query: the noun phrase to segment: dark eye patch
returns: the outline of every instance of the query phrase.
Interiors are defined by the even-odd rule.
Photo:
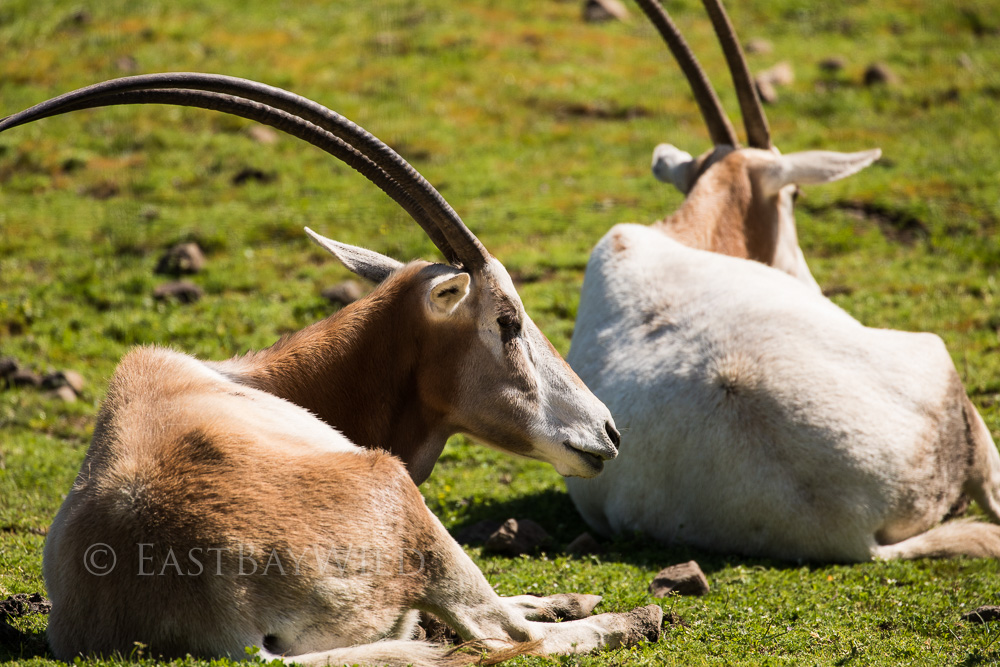
[[[520,320],[516,313],[509,312],[499,315],[496,321],[500,328],[502,342],[506,344],[515,338],[520,334],[522,325]]]

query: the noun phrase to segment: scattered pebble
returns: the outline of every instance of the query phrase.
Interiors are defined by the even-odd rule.
[[[618,0],[586,0],[583,9],[583,20],[587,22],[601,22],[613,20],[628,21],[630,18],[629,12],[623,3]]]
[[[759,73],[754,80],[758,94],[763,102],[771,104],[778,100],[777,86],[787,86],[794,82],[794,71],[789,61],[781,61],[772,67]]]
[[[774,104],[778,99],[778,93],[773,83],[769,80],[756,77],[754,81],[758,96],[763,103],[768,104]]]
[[[888,65],[881,63],[873,63],[867,67],[864,73],[863,78],[864,85],[869,86],[882,85],[891,86],[899,83],[899,78]]]
[[[77,393],[72,390],[69,386],[63,385],[48,393],[48,397],[55,398],[67,403],[74,403],[77,399]]]
[[[203,253],[197,243],[191,242],[177,244],[168,249],[158,262],[154,270],[155,274],[177,275],[198,273],[204,268],[206,261]]]
[[[137,60],[132,55],[124,55],[115,60],[115,67],[122,73],[131,74],[137,72],[139,68]]]
[[[42,383],[42,378],[37,374],[25,368],[20,368],[7,376],[7,381],[10,386],[19,387],[41,387]]]
[[[671,593],[687,596],[698,596],[708,594],[710,587],[706,577],[697,563],[694,560],[671,566],[663,569],[655,576],[649,587],[649,592],[655,597],[664,597]]]
[[[458,543],[464,545],[477,545],[485,543],[490,536],[500,528],[502,522],[498,520],[486,519],[456,531],[453,536]]]
[[[511,518],[506,521],[486,540],[484,551],[511,556],[515,556],[532,552],[539,547],[551,541],[551,536],[537,523],[529,519],[518,520]]]
[[[20,368],[19,364],[15,358],[8,356],[0,358],[0,379],[6,379]]]
[[[184,304],[190,304],[199,300],[203,294],[201,288],[194,284],[186,281],[179,281],[160,284],[154,290],[153,295],[154,299],[161,301],[174,301]]]
[[[751,54],[769,54],[773,52],[773,46],[771,42],[765,39],[760,38],[756,38],[748,41],[745,46],[746,53]]]
[[[276,174],[272,172],[268,172],[252,167],[245,167],[232,176],[231,183],[236,186],[243,185],[251,181],[262,183],[270,183],[276,179]]]
[[[592,535],[588,532],[584,532],[577,537],[566,546],[566,552],[573,554],[583,555],[599,553],[603,551],[602,547]]]
[[[772,82],[775,86],[785,86],[790,85],[794,82],[795,78],[793,67],[789,61],[781,61],[770,68],[759,73],[758,76],[766,78]]]
[[[840,72],[846,67],[847,63],[846,57],[838,56],[831,56],[819,61],[818,66],[821,71],[833,74]]]
[[[263,125],[252,125],[247,131],[248,136],[255,142],[265,145],[274,145],[279,139],[279,135],[274,130],[267,126]]]
[[[80,394],[85,384],[84,377],[77,372],[72,370],[62,370],[47,374],[42,379],[42,388],[49,389],[57,389],[61,387],[68,387],[76,394]]]

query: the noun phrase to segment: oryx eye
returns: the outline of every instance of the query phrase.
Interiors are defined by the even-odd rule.
[[[503,314],[498,317],[496,321],[500,328],[502,339],[505,343],[514,338],[520,333],[521,327],[521,322],[515,314]]]

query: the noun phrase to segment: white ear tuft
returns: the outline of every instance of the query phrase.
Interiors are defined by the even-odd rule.
[[[433,283],[428,294],[428,305],[433,314],[441,316],[449,316],[454,310],[468,295],[471,281],[470,274],[461,272],[443,278]]]
[[[326,250],[336,258],[349,270],[359,276],[375,283],[380,283],[393,272],[404,266],[403,263],[370,250],[337,242],[316,233],[306,226],[305,231],[315,243]]]
[[[687,194],[690,174],[694,162],[691,155],[669,144],[658,144],[654,150],[652,161],[652,172],[659,181],[671,183],[682,193]]]
[[[830,151],[806,151],[780,156],[765,170],[762,184],[768,196],[776,194],[784,187],[791,184],[806,185],[827,183],[844,178],[858,172],[871,164],[881,156],[881,149],[852,153],[842,153]]]

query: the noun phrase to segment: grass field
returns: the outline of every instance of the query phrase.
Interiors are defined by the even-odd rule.
[[[588,250],[612,224],[625,221],[649,222],[677,208],[681,196],[653,179],[647,166],[653,145],[665,140],[696,154],[709,147],[703,126],[678,69],[634,5],[632,23],[585,24],[578,3],[497,1],[209,3],[191,0],[4,0],[0,5],[0,116],[71,89],[115,76],[171,70],[216,72],[257,79],[313,98],[351,118],[394,147],[435,184],[515,278],[529,313],[564,354],[568,349]],[[88,382],[81,401],[66,404],[27,388],[0,392],[0,596],[44,590],[40,566],[45,532],[82,460],[107,380],[121,355],[135,344],[158,343],[214,360],[262,347],[331,311],[319,290],[349,275],[304,238],[302,226],[403,259],[441,259],[419,228],[361,176],[298,140],[253,141],[247,121],[202,111],[159,106],[80,112],[0,134],[0,356],[11,355],[37,370],[75,368]],[[768,111],[776,144],[786,152],[816,148],[850,151],[882,147],[883,161],[846,181],[807,190],[797,206],[800,239],[814,275],[838,303],[867,325],[934,332],[945,338],[968,391],[994,434],[1000,437],[1000,283],[1000,23],[993,0],[813,3],[802,0],[763,0],[730,8],[743,40],[766,38],[774,52],[750,56],[755,71],[788,59],[797,77]],[[561,548],[585,529],[551,466],[513,459],[454,439],[421,492],[451,530],[485,518],[531,517],[551,531],[558,545],[543,555],[510,559],[469,550],[501,594],[578,591],[604,594],[603,610],[623,610],[653,601],[645,588],[659,568],[695,557],[713,585],[709,596],[657,601],[684,621],[667,627],[659,644],[583,657],[518,659],[517,664],[667,665],[982,665],[1000,662],[1000,628],[960,622],[960,614],[1000,598],[1000,563],[980,559],[843,566],[789,564],[660,547],[636,535],[609,542],[602,556],[570,557]],[[163,249],[185,239],[200,242],[209,266],[193,279],[206,293],[194,306],[153,301],[154,267]],[[668,4],[731,109],[736,109],[722,59],[698,2],[684,0]],[[17,618],[25,642],[0,645],[0,659],[26,664],[52,664],[44,643],[44,616]],[[901,79],[895,86],[865,87],[861,72],[874,61],[886,62]],[[826,73],[817,64],[831,55],[846,59],[841,72]]]

